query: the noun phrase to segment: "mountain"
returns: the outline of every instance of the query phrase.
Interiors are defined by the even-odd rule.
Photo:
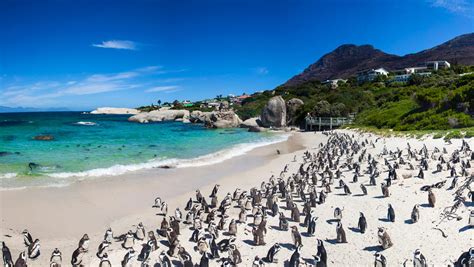
[[[302,73],[295,76],[288,80],[284,85],[291,86],[298,85],[305,82],[318,80],[323,81],[328,79],[347,78],[362,70],[382,67],[388,70],[393,70],[406,67],[417,66],[427,61],[436,60],[446,60],[452,64],[470,65],[474,65],[474,33],[462,35],[435,47],[416,53],[403,56],[394,55],[386,53],[369,45],[360,45],[346,44],[340,46],[330,53],[326,54],[317,61],[306,68]]]
[[[27,112],[47,112],[66,111],[71,111],[67,108],[40,108],[20,107],[12,107],[0,106],[0,113],[8,113]]]

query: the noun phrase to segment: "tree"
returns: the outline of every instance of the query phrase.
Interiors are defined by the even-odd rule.
[[[157,103],[159,107],[161,104],[161,100],[158,100]]]
[[[314,114],[317,116],[330,116],[331,112],[331,106],[328,101],[324,100],[317,102],[313,110]]]

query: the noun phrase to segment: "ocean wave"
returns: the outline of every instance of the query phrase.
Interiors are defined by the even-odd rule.
[[[74,125],[78,125],[89,126],[93,126],[97,125],[97,123],[86,121],[80,121],[75,123],[74,124]]]
[[[2,173],[4,174],[0,174],[0,179],[9,179],[17,177],[19,175],[16,173]]]
[[[243,155],[256,148],[273,144],[287,140],[290,135],[283,134],[274,137],[270,140],[260,141],[261,142],[245,143],[239,144],[227,149],[222,150],[195,158],[189,159],[178,159],[174,158],[168,159],[163,159],[152,160],[148,162],[135,164],[124,165],[120,164],[104,168],[100,168],[79,172],[70,172],[50,173],[46,176],[57,178],[89,177],[112,176],[116,176],[135,171],[157,168],[181,168],[198,167],[216,164],[238,156]]]

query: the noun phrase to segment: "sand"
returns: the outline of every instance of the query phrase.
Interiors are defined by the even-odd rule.
[[[20,252],[24,250],[22,231],[27,228],[34,238],[40,238],[42,255],[38,259],[28,261],[28,266],[47,266],[52,251],[57,247],[63,254],[63,264],[69,266],[71,256],[83,234],[87,233],[91,239],[90,248],[84,260],[87,266],[98,266],[99,260],[95,254],[107,228],[112,227],[115,237],[135,229],[138,222],[143,222],[146,231],[159,229],[163,216],[156,215],[158,211],[152,207],[155,198],[159,196],[170,205],[168,215],[174,215],[175,208],[179,207],[184,214],[184,205],[190,197],[195,197],[195,190],[199,188],[206,198],[215,184],[221,185],[218,196],[220,202],[227,192],[233,192],[237,187],[247,191],[254,186],[259,188],[262,181],[267,181],[272,175],[279,176],[285,164],[289,164],[290,173],[296,172],[302,162],[303,151],[317,152],[319,143],[327,141],[327,136],[320,133],[294,133],[288,141],[254,149],[246,154],[214,165],[175,169],[156,169],[130,173],[120,176],[84,180],[65,187],[0,191],[1,241],[5,241],[15,261]],[[440,223],[440,215],[444,208],[452,205],[454,190],[446,191],[450,184],[449,171],[434,174],[425,171],[425,180],[416,178],[402,179],[402,174],[416,175],[419,170],[407,170],[404,165],[398,172],[399,180],[390,187],[391,196],[383,199],[380,186],[367,186],[368,195],[362,196],[359,183],[368,184],[368,175],[361,176],[357,184],[352,183],[352,172],[344,170],[342,179],[349,185],[353,194],[348,196],[334,186],[325,203],[315,208],[318,219],[315,237],[303,235],[302,259],[310,258],[316,254],[316,239],[324,240],[330,266],[345,266],[352,264],[359,266],[373,265],[374,253],[380,250],[377,238],[377,227],[385,227],[392,238],[394,246],[382,252],[390,265],[412,264],[414,249],[420,249],[430,265],[445,266],[456,260],[461,253],[474,246],[473,229],[466,227],[469,211],[473,209],[472,202],[460,207],[457,212],[461,220],[445,220]],[[238,266],[251,266],[254,256],[264,257],[271,245],[278,241],[284,247],[277,255],[278,263],[270,266],[284,266],[294,251],[290,233],[278,230],[278,217],[268,216],[266,246],[254,246],[252,234],[246,231],[250,226],[239,225],[236,244],[244,261]],[[412,148],[419,149],[426,143],[430,153],[435,146],[439,148],[446,147],[449,153],[461,147],[461,140],[454,140],[450,145],[439,139],[379,138],[375,135],[344,131],[355,135],[357,139],[378,140],[375,148],[368,148],[368,152],[374,155],[380,154],[384,146],[389,150],[406,148],[406,143],[410,142]],[[346,232],[348,244],[336,244],[336,223],[332,220],[334,207],[344,208],[342,222]],[[427,206],[427,193],[419,190],[422,185],[435,183],[447,179],[448,183],[444,188],[435,190],[437,204],[434,209]],[[193,256],[193,262],[199,262],[200,256],[193,248],[195,244],[188,241],[192,231],[186,225],[181,224],[180,244]],[[127,251],[114,241],[108,254],[113,266],[119,266]],[[364,212],[368,223],[368,230],[364,235],[356,231],[359,212]],[[414,225],[410,223],[411,210],[415,204],[420,204],[420,221]],[[397,218],[394,223],[385,221],[388,202],[394,206]],[[162,250],[167,250],[166,242],[162,242],[159,249],[151,254],[149,263],[153,266]],[[233,207],[230,211],[231,218],[237,218],[239,209]],[[134,248],[139,254],[142,242],[136,242]],[[432,228],[441,228],[448,237],[443,237],[440,231]],[[135,257],[132,266],[141,266]],[[220,266],[216,261],[212,261],[210,266]],[[472,139],[467,141],[473,149],[474,143]],[[299,227],[300,232],[306,232],[306,228]],[[284,210],[286,217],[290,215],[289,210]],[[219,240],[229,236],[220,235]],[[299,224],[290,221],[290,226]],[[382,173],[381,177],[385,178],[387,173]],[[228,256],[223,251],[220,256]],[[466,177],[460,177],[459,183]],[[296,155],[297,162],[292,161]]]

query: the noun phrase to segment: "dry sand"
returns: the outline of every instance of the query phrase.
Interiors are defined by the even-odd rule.
[[[112,227],[115,237],[134,229],[139,222],[143,222],[146,231],[158,229],[163,217],[156,215],[157,210],[152,208],[155,197],[159,196],[170,205],[168,215],[174,215],[175,208],[179,206],[185,216],[184,205],[190,197],[195,197],[194,191],[199,188],[206,198],[216,183],[221,185],[218,196],[220,202],[227,192],[233,192],[237,187],[247,191],[254,186],[259,188],[262,181],[267,181],[271,175],[279,176],[285,164],[289,164],[290,173],[294,173],[300,166],[304,151],[317,152],[319,143],[327,141],[327,136],[320,133],[295,133],[287,141],[255,149],[246,154],[214,165],[176,169],[156,169],[131,173],[121,176],[84,180],[63,188],[34,188],[19,190],[0,191],[1,241],[5,241],[15,261],[20,252],[25,250],[21,233],[23,229],[28,229],[34,238],[40,238],[42,255],[36,260],[27,262],[29,266],[48,266],[51,253],[57,246],[63,254],[63,264],[69,266],[71,256],[83,234],[87,233],[91,239],[90,249],[85,258],[86,266],[98,266],[99,261],[95,254],[107,228]],[[315,237],[303,236],[302,258],[309,258],[316,253],[316,239],[325,240],[329,266],[366,266],[373,265],[373,254],[378,250],[377,227],[385,226],[392,239],[394,246],[382,252],[390,265],[412,264],[413,251],[418,248],[427,257],[429,265],[444,266],[451,264],[461,253],[474,246],[473,229],[466,228],[469,211],[473,209],[472,202],[457,209],[461,220],[446,220],[440,223],[440,215],[445,207],[452,206],[454,193],[445,189],[450,186],[449,170],[434,174],[425,171],[425,180],[415,178],[403,179],[401,174],[417,174],[418,170],[410,171],[403,166],[398,172],[399,180],[390,187],[391,196],[383,199],[380,186],[367,186],[368,195],[361,196],[359,183],[368,184],[368,175],[361,176],[357,184],[352,183],[352,172],[344,170],[342,179],[349,185],[353,193],[350,197],[343,194],[342,190],[334,187],[325,204],[315,208],[318,218]],[[251,266],[254,256],[264,257],[271,245],[278,241],[283,247],[277,256],[279,263],[271,266],[283,266],[294,251],[290,233],[277,230],[278,218],[269,216],[267,225],[269,230],[265,238],[267,246],[253,246],[253,236],[245,231],[249,226],[239,225],[236,244],[244,260],[240,266]],[[375,149],[370,148],[368,152],[375,156],[381,152],[384,146],[391,150],[406,148],[406,143],[410,142],[412,148],[419,149],[426,143],[430,153],[435,146],[439,148],[446,147],[449,153],[461,147],[461,140],[455,140],[449,145],[440,139],[419,140],[403,138],[382,138],[377,141]],[[342,222],[346,232],[348,244],[336,244],[332,241],[336,238],[335,224],[331,221],[335,207],[344,207]],[[422,185],[435,183],[447,179],[448,183],[444,188],[436,190],[437,204],[435,208],[427,207],[427,194],[418,190]],[[181,224],[181,243],[192,256],[194,262],[199,262],[200,255],[193,250],[194,243],[188,242],[191,232],[186,225]],[[114,242],[108,254],[113,266],[118,266],[126,252],[118,242]],[[369,227],[365,235],[352,230],[356,226],[361,210],[365,214]],[[420,204],[420,221],[415,224],[409,223],[411,211],[415,204]],[[396,223],[385,221],[388,202],[396,209]],[[160,248],[150,255],[151,267],[155,263],[160,252],[168,248],[160,243]],[[373,135],[350,132],[360,140],[367,139],[375,141],[378,137]],[[237,218],[238,208],[231,208],[231,218]],[[447,234],[447,238],[443,238],[441,232],[432,228],[437,226]],[[141,249],[141,242],[135,242],[137,256]],[[132,266],[141,266],[135,257]],[[220,266],[216,261],[212,261],[210,266]],[[471,138],[468,142],[473,149],[474,143]],[[286,217],[290,215],[289,210],[284,210]],[[300,232],[306,232],[306,228],[300,227]],[[385,178],[387,173],[382,173],[381,177]],[[298,161],[292,162],[295,155]],[[220,239],[229,237],[220,235]],[[290,221],[290,226],[297,224]],[[278,156],[277,149],[282,153]]]

